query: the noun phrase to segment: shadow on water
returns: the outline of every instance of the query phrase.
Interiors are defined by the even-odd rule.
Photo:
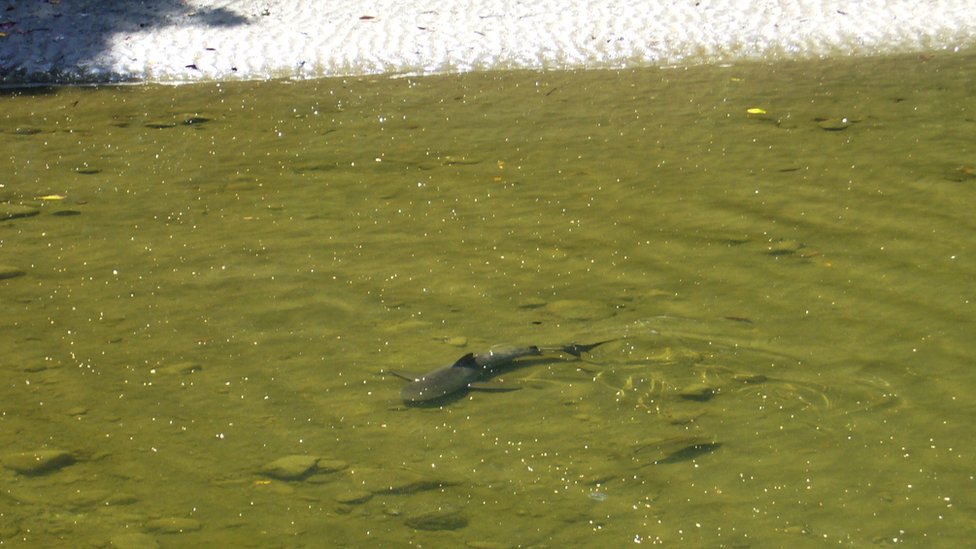
[[[48,84],[39,85],[25,84],[0,85],[0,97],[15,96],[25,96],[29,97],[53,94],[57,91],[57,86]]]
[[[135,2],[124,0],[81,0],[83,1],[9,3],[0,15],[0,85],[17,86],[40,84],[115,82],[132,80],[125,75],[113,74],[104,54],[112,48],[112,37],[176,24],[215,27],[230,27],[247,24],[248,17],[226,8],[195,8],[177,0],[150,0]],[[50,88],[40,87],[38,93],[45,93]]]

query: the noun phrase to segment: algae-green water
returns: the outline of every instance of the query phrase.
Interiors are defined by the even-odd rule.
[[[976,273],[976,84],[972,54],[617,71],[483,73],[422,77],[325,79],[316,81],[8,90],[0,98],[0,214],[0,346],[0,539],[9,546],[228,547],[618,547],[632,544],[712,547],[961,546],[973,539],[974,523],[974,277]],[[591,343],[612,340],[577,359],[558,354],[527,360],[488,378],[506,391],[470,391],[431,406],[405,406],[394,371],[417,375],[497,344]],[[308,465],[289,479],[274,471],[280,460]],[[22,465],[34,454],[59,457],[39,471]]]

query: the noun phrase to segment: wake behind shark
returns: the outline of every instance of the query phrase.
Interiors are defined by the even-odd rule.
[[[397,375],[409,381],[402,389],[400,395],[405,403],[420,403],[442,398],[469,389],[508,390],[512,389],[485,385],[478,381],[500,367],[506,365],[522,357],[542,355],[549,353],[564,353],[579,358],[582,354],[612,340],[606,340],[591,344],[572,344],[560,346],[495,346],[487,351],[479,353],[467,353],[451,365],[442,367],[420,376]]]

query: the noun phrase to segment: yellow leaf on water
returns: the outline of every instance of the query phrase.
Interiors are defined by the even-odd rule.
[[[767,112],[767,111],[761,108],[755,107],[751,108],[750,108],[745,111],[749,114],[759,115],[768,113]]]

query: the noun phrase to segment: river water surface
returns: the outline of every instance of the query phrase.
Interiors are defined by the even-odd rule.
[[[416,78],[358,78],[284,82],[9,90],[1,97],[0,270],[0,371],[0,540],[10,546],[309,547],[340,546],[617,547],[636,543],[710,547],[963,546],[976,532],[974,318],[976,263],[976,78],[971,54],[623,71],[486,73]],[[606,341],[580,360],[558,355],[529,361],[492,378],[515,392],[473,391],[426,408],[404,406],[393,371],[422,373],[498,343],[534,344]],[[291,480],[268,464],[291,455],[322,460]],[[23,468],[24,452],[58,456],[46,471]]]

